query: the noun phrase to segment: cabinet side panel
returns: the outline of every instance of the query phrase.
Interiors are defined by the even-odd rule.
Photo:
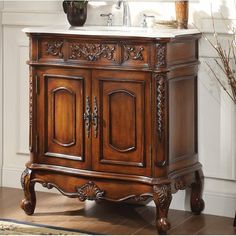
[[[190,76],[178,77],[169,81],[169,149],[170,163],[175,163],[186,159],[190,159],[196,155],[197,151],[197,144],[196,140],[197,136],[196,125],[197,120],[196,117],[196,76]]]

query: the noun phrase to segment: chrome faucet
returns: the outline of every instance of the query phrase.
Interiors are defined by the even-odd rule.
[[[117,0],[116,7],[118,9],[120,9],[123,2],[123,26],[129,27],[130,25],[131,27],[131,22],[130,11],[128,2],[125,0]]]

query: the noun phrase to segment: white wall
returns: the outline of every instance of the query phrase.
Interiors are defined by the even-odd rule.
[[[3,180],[3,186],[16,187],[20,187],[20,175],[28,158],[28,68],[25,62],[28,57],[28,40],[25,34],[20,31],[26,26],[45,25],[61,25],[66,24],[66,18],[62,11],[61,1],[24,1],[20,1],[14,2],[5,0],[4,5],[2,21],[3,24],[4,54],[3,66],[4,70],[4,111]],[[236,208],[236,136],[236,108],[218,85],[205,65],[204,61],[208,61],[212,62],[217,56],[205,40],[201,40],[200,45],[200,59],[202,63],[200,67],[199,78],[199,157],[204,167],[205,181],[204,197],[206,204],[206,213],[230,216],[232,217]],[[236,18],[236,11],[234,5],[234,0],[201,0],[190,3],[190,21],[195,23],[204,32],[210,37],[212,36],[211,19],[211,2],[213,15],[216,19],[216,27],[225,45],[230,36],[226,29],[224,22],[221,18],[220,11],[227,18],[234,21]],[[173,2],[149,2],[145,1],[145,3],[139,2],[130,2],[133,25],[140,25],[141,17],[143,12],[155,15],[158,19],[169,19],[174,18],[174,6]],[[111,3],[103,6],[97,7],[90,5],[88,17],[86,24],[105,24],[105,20],[99,17],[100,12],[107,13],[111,11],[114,13],[114,24],[121,24],[121,16],[120,11],[115,10]],[[185,209],[184,196],[184,192],[179,192],[173,199],[172,208],[181,209]],[[216,73],[220,74],[219,68],[215,67]],[[0,116],[1,114],[1,104],[0,106]],[[153,23],[149,20],[149,24]]]
[[[0,187],[2,183],[2,173],[3,151],[2,142],[3,144],[3,137],[2,139],[3,133],[2,125],[3,121],[3,119],[2,121],[3,116],[3,81],[2,64],[3,63],[0,63]],[[3,7],[3,2],[0,2],[0,62],[3,62],[2,61],[2,44],[3,46],[2,39],[2,16],[1,11]]]

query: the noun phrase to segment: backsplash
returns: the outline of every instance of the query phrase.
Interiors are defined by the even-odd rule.
[[[131,17],[131,22],[132,26],[139,26],[141,25],[143,13],[155,16],[156,19],[162,19],[162,20],[166,19],[170,20],[175,18],[174,2],[162,3],[164,2],[129,2],[130,11]],[[88,9],[88,15],[86,25],[106,25],[106,19],[100,17],[100,13],[111,13],[114,15],[113,20],[113,25],[122,25],[122,16],[123,6],[118,11],[115,7],[115,2],[107,2],[90,2]],[[153,19],[147,19],[148,26],[152,26]]]

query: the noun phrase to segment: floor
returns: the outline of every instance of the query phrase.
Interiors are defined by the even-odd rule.
[[[76,229],[102,234],[126,234],[149,235],[156,234],[155,221],[155,208],[150,206],[120,205],[101,202],[97,203],[88,201],[84,203],[80,203],[77,199],[70,199],[61,195],[53,193],[47,193],[37,192],[37,204],[34,216],[28,216],[20,209],[19,204],[23,196],[22,190],[9,188],[0,188],[0,218],[5,218],[50,225]],[[195,216],[188,212],[174,210],[170,210],[169,217],[172,227],[168,234],[188,234],[192,235],[203,234],[228,234],[236,235],[236,228],[233,227],[233,219],[230,218],[208,215]]]

